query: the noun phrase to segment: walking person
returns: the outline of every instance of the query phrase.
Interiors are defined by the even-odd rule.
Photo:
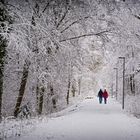
[[[100,89],[98,93],[99,102],[101,105],[102,101],[102,99],[103,95],[102,97],[103,93],[102,89]]]
[[[102,96],[104,99],[104,103],[107,104],[108,92],[105,90],[107,89],[105,89],[102,95]]]

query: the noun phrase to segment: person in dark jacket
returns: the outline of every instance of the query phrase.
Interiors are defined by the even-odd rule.
[[[98,93],[99,101],[100,105],[102,102],[102,98],[103,92],[101,88]]]
[[[107,103],[108,93],[106,90],[107,89],[105,89],[102,95],[102,96],[104,99],[104,103],[106,104]]]

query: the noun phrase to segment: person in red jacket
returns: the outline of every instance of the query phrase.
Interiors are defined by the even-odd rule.
[[[107,89],[105,89],[102,95],[102,96],[104,99],[104,103],[106,104],[107,103],[108,93],[106,90]]]

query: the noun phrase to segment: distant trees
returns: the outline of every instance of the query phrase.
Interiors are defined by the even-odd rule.
[[[140,114],[139,103],[139,84],[138,79],[140,78],[139,75],[139,62],[140,54],[139,56],[140,49],[139,44],[140,46],[139,30],[138,30],[140,27],[139,21],[140,23],[139,16],[139,12],[138,14],[140,3],[139,1],[135,1],[131,0],[129,1],[125,1],[125,3],[123,3],[119,2],[120,8],[120,9],[117,14],[116,18],[116,22],[115,26],[116,26],[118,30],[116,30],[114,35],[113,35],[115,44],[112,46],[117,45],[113,54],[114,55],[116,56],[116,66],[114,67],[118,67],[119,71],[119,75],[118,77],[119,79],[118,98],[121,103],[122,99],[122,64],[118,59],[119,56],[124,56],[126,60],[125,75],[125,109],[132,112],[134,114]],[[115,14],[115,13],[116,12],[112,13]]]

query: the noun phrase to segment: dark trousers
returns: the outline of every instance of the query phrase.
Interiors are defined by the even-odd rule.
[[[102,101],[102,97],[99,97],[99,102],[101,105]]]
[[[107,98],[104,98],[104,102],[106,105],[107,101]]]

